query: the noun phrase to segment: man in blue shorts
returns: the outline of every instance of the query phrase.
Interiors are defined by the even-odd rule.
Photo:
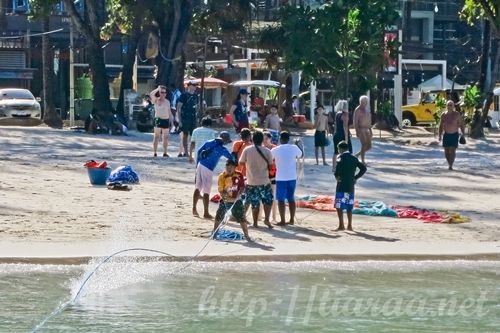
[[[334,174],[337,181],[336,192],[334,206],[336,209],[339,221],[339,226],[337,230],[345,230],[343,216],[343,210],[347,211],[348,224],[347,229],[352,231],[352,210],[354,203],[354,192],[356,180],[363,176],[367,169],[365,165],[349,152],[349,144],[345,141],[341,141],[338,145],[339,157],[338,157]],[[356,169],[360,170],[356,175]]]
[[[302,150],[295,144],[289,144],[290,135],[287,131],[280,132],[280,145],[272,149],[271,152],[275,160],[276,166],[276,199],[278,202],[278,208],[280,216],[280,222],[276,225],[281,226],[285,226],[285,199],[288,201],[290,213],[290,219],[288,224],[294,225],[296,206],[294,195],[296,186],[297,176],[296,168],[297,162],[297,158],[301,158],[303,154]]]

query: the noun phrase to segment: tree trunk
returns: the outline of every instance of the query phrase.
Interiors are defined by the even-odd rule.
[[[192,16],[193,5],[193,1],[188,1],[174,0],[174,10],[172,16],[157,22],[163,22],[160,26],[161,36],[160,40],[159,55],[157,56],[158,70],[158,74],[156,79],[156,83],[168,86],[174,84],[178,86],[182,86],[182,78],[177,78],[179,71],[178,67],[182,62],[180,61],[184,44],[185,44]]]
[[[97,0],[89,0],[85,2],[85,12],[81,14],[77,11],[73,0],[63,0],[64,5],[76,28],[82,34],[86,40],[89,66],[92,77],[94,101],[93,102],[93,107],[101,119],[109,122],[112,117],[112,107],[110,99],[109,85],[104,60],[104,54],[100,37],[100,30],[102,26],[102,15],[105,15],[103,8],[104,2]]]
[[[49,35],[45,33],[42,37],[42,57],[43,79],[43,101],[44,107],[43,122],[53,128],[62,128],[63,123],[61,118],[55,111],[54,105],[52,83],[53,85],[53,53],[49,43]],[[42,20],[42,27],[44,32],[50,31],[49,22],[49,16],[44,16]]]
[[[483,126],[487,122],[488,118],[488,114],[491,104],[493,101],[493,91],[497,78],[497,73],[500,66],[500,53],[498,49],[500,36],[494,35],[496,36],[492,36],[491,45],[491,78],[488,82],[488,85],[484,87],[483,93],[485,97],[480,118],[479,116],[480,121],[474,121],[471,127],[470,138],[479,138],[484,137],[484,133]]]
[[[487,74],[490,50],[491,30],[491,26],[489,20],[485,20],[483,28],[483,37],[482,54],[480,72],[480,78],[478,84],[478,89],[485,95],[485,89],[487,82],[486,83],[487,78]]]
[[[133,72],[136,55],[136,51],[139,39],[140,34],[140,30],[138,29],[132,31],[128,39],[128,46],[127,51],[123,59],[123,65],[119,98],[116,111],[118,115],[124,116],[124,90],[133,88]]]
[[[91,72],[93,87],[93,93],[94,97],[93,106],[97,113],[103,120],[109,120],[112,116],[112,107],[110,99],[109,83],[106,71],[103,52],[100,41],[92,40],[93,41],[87,40],[87,48],[89,59],[89,65]]]

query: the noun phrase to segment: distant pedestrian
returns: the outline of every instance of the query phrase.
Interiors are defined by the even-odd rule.
[[[300,114],[300,103],[296,95],[293,95],[292,98],[292,106],[293,114],[296,115]]]
[[[253,144],[252,139],[252,132],[247,128],[243,128],[240,133],[240,140],[234,141],[233,144],[232,149],[232,153],[235,157],[238,162],[245,148],[250,146]],[[245,165],[239,165],[236,167],[236,171],[240,172],[245,178],[246,176],[246,169]]]
[[[328,116],[324,113],[324,109],[322,105],[318,105],[316,109],[316,116],[314,126],[316,130],[314,136],[315,149],[316,165],[320,164],[319,163],[319,149],[321,149],[323,165],[327,166],[328,164],[325,158],[325,148],[328,144],[327,132],[328,128]]]
[[[258,228],[258,219],[260,204],[262,202],[264,206],[264,223],[271,229],[273,228],[269,220],[273,199],[272,189],[269,177],[269,172],[273,165],[273,158],[271,152],[268,148],[262,146],[264,135],[260,130],[253,133],[253,145],[245,148],[238,163],[246,166],[247,179],[246,196],[246,204],[250,204],[252,208],[253,226]]]
[[[192,134],[193,130],[197,127],[197,110],[199,102],[198,95],[195,93],[197,85],[195,81],[189,81],[187,87],[187,91],[182,94],[177,101],[177,105],[176,109],[178,114],[179,128],[182,133],[182,146],[184,151],[179,153],[179,157],[188,157],[188,139]]]
[[[236,99],[230,109],[230,114],[232,117],[233,124],[237,133],[240,133],[243,128],[249,128],[248,108],[247,103],[248,96],[248,92],[245,88],[241,88],[239,92]]]
[[[213,170],[214,170],[221,156],[224,156],[229,159],[234,159],[233,155],[223,146],[231,142],[229,132],[221,131],[218,138],[206,142],[197,150],[197,162],[195,184],[195,190],[193,194],[193,203],[192,212],[194,216],[199,216],[197,209],[197,204],[201,194],[203,192],[204,218],[211,219],[212,217],[209,213],[208,207],[209,205],[209,197],[212,185]]]
[[[439,129],[439,141],[442,142],[443,148],[444,146],[445,157],[447,161],[449,170],[453,170],[453,164],[455,160],[456,154],[456,150],[460,139],[459,130],[460,129],[462,140],[464,140],[465,131],[465,127],[463,119],[460,113],[456,111],[455,104],[452,100],[448,100],[446,105],[448,110],[442,114],[441,117]]]
[[[172,114],[170,102],[167,97],[168,92],[166,86],[159,85],[155,90],[151,91],[150,96],[151,100],[154,105],[155,115],[154,122],[154,126],[153,147],[154,157],[158,156],[157,155],[157,150],[159,141],[161,136],[163,147],[163,157],[168,157],[169,156],[167,152],[168,144],[168,140],[170,128],[173,123],[173,114]]]
[[[229,210],[231,214],[240,225],[247,241],[251,241],[248,233],[247,222],[245,216],[245,209],[241,197],[245,187],[243,175],[235,170],[237,162],[233,160],[227,160],[225,171],[220,174],[218,178],[218,188],[221,198],[218,209],[216,213],[213,232],[215,237],[215,233]]]
[[[333,139],[334,145],[333,166],[331,167],[335,170],[336,161],[339,153],[338,148],[338,144],[342,141],[347,142],[349,147],[348,149],[351,154],[352,152],[352,148],[351,137],[349,129],[349,119],[348,104],[347,100],[341,100],[336,104],[335,109],[336,113],[334,115],[335,123]]]
[[[171,130],[170,132],[174,134],[178,134],[179,120],[178,114],[176,109],[177,103],[177,101],[181,95],[182,94],[180,90],[173,84],[172,83],[169,87],[171,92],[170,94],[171,96],[170,101],[171,99],[171,108],[174,118],[173,125],[171,126]]]
[[[191,164],[194,160],[193,155],[193,151],[195,151],[203,145],[206,141],[211,140],[217,137],[217,133],[214,129],[210,128],[212,121],[210,117],[204,117],[201,122],[201,127],[196,128],[192,133],[189,154],[189,161]]]
[[[340,154],[337,160],[336,166],[334,174],[337,181],[334,206],[337,212],[339,223],[338,230],[343,230],[345,229],[343,217],[343,212],[345,209],[347,213],[348,223],[347,229],[352,231],[352,211],[354,203],[355,184],[357,179],[363,176],[367,169],[365,165],[349,152],[349,146],[347,142],[341,141],[338,145],[338,150]],[[357,168],[360,171],[356,174]]]
[[[353,122],[356,133],[356,135],[359,139],[361,144],[361,150],[355,155],[361,157],[361,163],[366,164],[365,160],[365,156],[366,152],[372,148],[372,139],[373,135],[372,130],[372,118],[369,104],[369,100],[368,96],[362,95],[359,100],[359,106],[355,109]]]
[[[278,114],[278,109],[276,105],[272,105],[270,108],[270,112],[266,117],[264,121],[264,127],[268,129],[274,130],[278,132],[282,131],[281,130],[281,120]]]
[[[303,157],[303,151],[295,144],[289,144],[290,136],[288,132],[284,131],[280,133],[280,145],[272,149],[271,152],[276,162],[276,198],[278,202],[278,206],[280,217],[280,222],[276,225],[283,226],[286,224],[285,219],[285,200],[288,201],[290,216],[289,224],[293,225],[294,223],[296,208],[295,197],[294,197],[297,179],[297,159]]]

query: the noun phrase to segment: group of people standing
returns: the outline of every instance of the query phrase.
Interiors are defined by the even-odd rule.
[[[178,157],[188,157],[188,137],[192,135],[194,130],[197,126],[198,113],[197,113],[199,101],[198,96],[195,92],[197,85],[194,81],[190,81],[185,92],[180,95],[177,99],[172,99],[166,86],[160,85],[150,93],[150,97],[155,109],[153,147],[153,157],[157,156],[158,145],[161,137],[163,148],[163,157],[170,157],[167,151],[169,134],[172,127],[178,127],[182,137]]]
[[[280,221],[275,224],[281,226],[288,224],[294,225],[295,219],[295,191],[297,179],[297,160],[303,156],[303,150],[298,141],[290,144],[290,135],[287,131],[280,132],[280,145],[276,146],[270,143],[270,136],[265,132],[257,130],[252,133],[248,128],[242,128],[240,132],[240,140],[233,142],[231,152],[224,146],[232,142],[229,132],[224,131],[220,132],[218,137],[207,141],[197,149],[195,183],[192,212],[194,216],[199,216],[197,209],[199,198],[203,198],[204,213],[203,218],[213,219],[209,212],[209,199],[212,183],[213,172],[219,160],[223,156],[227,158],[225,169],[218,177],[218,189],[220,196],[219,206],[215,217],[214,230],[215,232],[229,209],[232,215],[241,226],[246,239],[250,241],[246,219],[246,211],[250,208],[252,213],[253,225],[257,229],[261,206],[264,213],[264,223],[268,228],[273,229],[270,219],[273,204],[276,199],[280,217]],[[290,216],[287,222],[285,218],[286,208],[285,202],[288,202]]]
[[[334,153],[332,159],[333,171],[335,171],[336,162],[339,154],[338,145],[341,141],[345,141],[348,146],[348,151],[352,153],[352,149],[351,134],[349,129],[350,123],[350,118],[347,100],[339,100],[334,109],[335,113],[329,114],[325,113],[324,107],[320,104],[316,109],[316,114],[314,126],[315,130],[314,140],[316,164],[319,164],[319,150],[321,150],[323,165],[330,165],[326,162],[325,147],[329,145],[328,131],[330,131],[333,136]],[[353,120],[353,124],[356,135],[360,141],[361,147],[356,156],[361,158],[361,162],[365,165],[365,158],[366,152],[372,148],[372,120],[368,96],[362,95],[359,100],[359,104],[354,111]]]

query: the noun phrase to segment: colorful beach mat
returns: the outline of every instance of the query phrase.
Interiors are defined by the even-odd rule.
[[[421,220],[425,223],[463,223],[470,222],[470,218],[461,215],[455,212],[439,211],[435,211],[419,208],[412,206],[388,205],[381,201],[360,200],[355,202],[353,212],[355,214],[374,216],[383,216],[399,218],[415,218]],[[297,207],[319,210],[320,211],[335,211],[333,204],[334,196],[318,195],[305,195],[297,198]]]

